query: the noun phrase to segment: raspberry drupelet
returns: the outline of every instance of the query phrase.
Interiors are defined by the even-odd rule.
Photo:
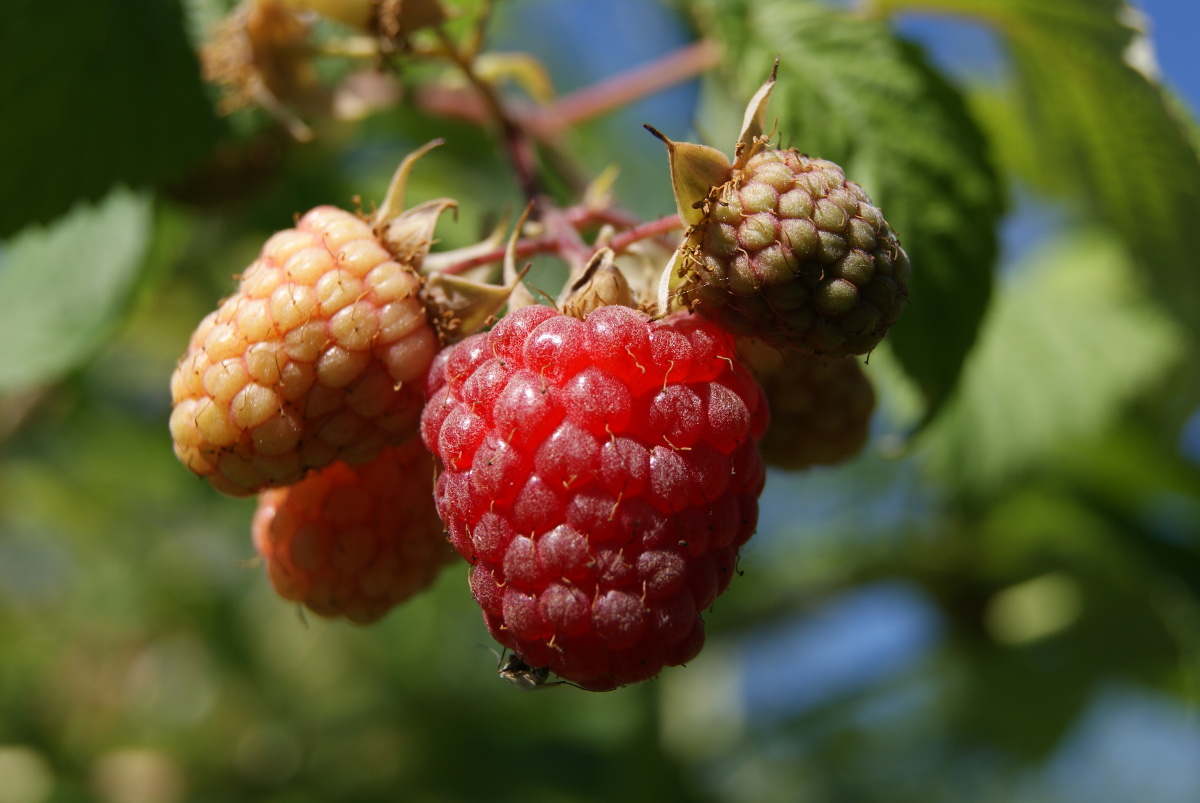
[[[737,355],[732,337],[711,322],[683,312],[657,322],[627,306],[600,306],[581,320],[538,305],[512,311],[489,332],[477,334],[440,353],[430,371],[421,435],[443,466],[436,484],[436,503],[456,550],[472,563],[471,586],[492,635],[531,666],[544,667],[586,689],[603,690],[651,678],[665,666],[681,664],[698,654],[704,642],[703,612],[727,586],[734,573],[739,548],[754,532],[765,474],[757,443],[769,422],[765,396]]]

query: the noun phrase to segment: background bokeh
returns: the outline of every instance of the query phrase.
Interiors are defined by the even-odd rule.
[[[312,144],[285,143],[261,112],[216,121],[190,52],[228,5],[210,0],[46,4],[12,0],[0,12],[0,343],[0,803],[311,801],[976,801],[1193,803],[1200,798],[1200,422],[1194,251],[1175,259],[1163,239],[1193,240],[1200,200],[1194,116],[1200,105],[1200,6],[1189,0],[1141,0],[1147,35],[1095,70],[1066,32],[1052,56],[1075,67],[1073,106],[1094,113],[1089,127],[1056,120],[1039,94],[1037,49],[1012,39],[1013,26],[1055,6],[1064,25],[1094,20],[1096,42],[1127,38],[1133,17],[1118,0],[828,3],[833,12],[891,11],[896,36],[923,47],[974,125],[1008,206],[995,220],[933,205],[947,226],[977,240],[983,263],[937,257],[942,268],[987,278],[974,336],[961,337],[962,369],[920,369],[912,339],[872,354],[867,369],[881,396],[867,450],[841,467],[769,474],[758,533],[741,554],[741,575],[706,617],[710,641],[699,659],[645,684],[600,695],[559,687],[524,695],[501,680],[461,564],[447,570],[434,588],[368,629],[306,615],[273,595],[248,538],[253,501],[224,498],[181,468],[170,451],[168,378],[191,332],[269,235],[311,205],[381,198],[398,159],[435,135],[448,141],[413,173],[414,200],[449,194],[464,203],[437,231],[444,248],[473,242],[520,193],[484,130],[397,104],[358,120],[317,123]],[[495,4],[489,47],[535,54],[563,94],[684,46],[739,2],[511,0]],[[724,64],[724,81],[692,81],[581,125],[566,143],[592,174],[619,163],[618,199],[647,220],[674,211],[663,148],[641,125],[727,147],[749,77]],[[909,135],[903,108],[850,128],[838,102],[880,79],[871,53],[861,63],[811,75],[813,106],[776,104],[799,148],[847,147],[872,194],[890,179],[862,154]],[[1146,77],[1133,100],[1107,78],[1130,64]],[[917,230],[926,207],[884,210]],[[971,195],[940,175],[924,192]]]

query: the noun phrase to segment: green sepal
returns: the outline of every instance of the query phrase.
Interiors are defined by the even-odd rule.
[[[668,150],[674,194],[680,219],[690,226],[699,223],[704,217],[703,207],[713,188],[723,185],[732,177],[733,167],[724,153],[712,147],[691,143],[674,142],[653,127],[645,125],[649,131],[666,144]]]

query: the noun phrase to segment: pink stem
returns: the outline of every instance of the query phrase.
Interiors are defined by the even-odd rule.
[[[702,39],[652,62],[637,67],[567,95],[545,112],[542,128],[548,136],[554,136],[581,122],[671,87],[719,65],[721,55],[719,47],[710,40]]]
[[[572,126],[621,106],[667,89],[718,65],[720,60],[720,48],[709,40],[701,40],[660,58],[564,96],[550,108],[538,108],[516,102],[507,103],[508,110],[514,120],[537,139],[544,141],[554,140]],[[488,111],[483,100],[468,90],[433,86],[418,88],[416,101],[426,112],[478,123],[488,119]]]
[[[684,226],[677,215],[671,215],[629,229],[614,237],[608,245],[618,253],[638,241],[666,234]],[[579,244],[575,239],[562,236],[543,236],[517,240],[516,257],[524,258],[540,253],[571,254],[576,259],[580,259]],[[441,272],[450,275],[460,274],[483,265],[499,262],[504,259],[506,248],[499,247],[491,251],[480,254],[445,267]],[[574,226],[583,226],[597,219],[595,211],[574,207],[564,212]]]
[[[642,240],[658,236],[683,227],[683,224],[677,213],[640,225],[616,235],[608,245],[616,252],[619,253],[633,243]]]

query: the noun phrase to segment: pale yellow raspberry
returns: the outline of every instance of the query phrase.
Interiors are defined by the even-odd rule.
[[[170,424],[178,459],[222,492],[242,496],[299,481],[306,472],[338,460],[361,462],[375,458],[386,445],[399,443],[415,434],[423,401],[423,377],[440,344],[420,297],[419,254],[415,264],[396,262],[369,223],[344,210],[321,205],[302,217],[294,228],[273,235],[243,275],[237,291],[200,323],[171,380],[173,408]]]

